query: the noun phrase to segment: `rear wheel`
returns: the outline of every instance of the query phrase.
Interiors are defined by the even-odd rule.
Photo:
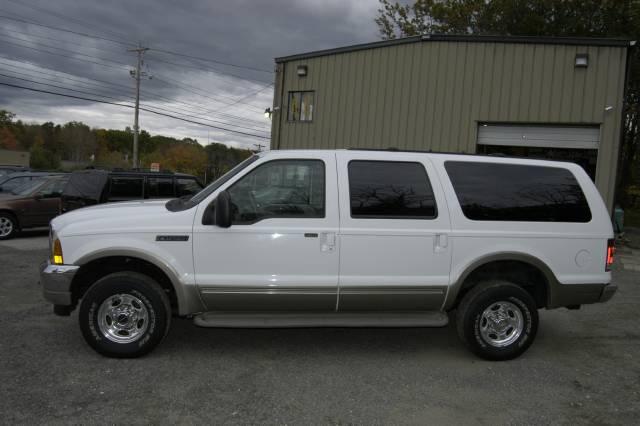
[[[169,329],[171,317],[170,303],[167,296],[159,285],[148,276],[133,272],[119,272],[105,276],[92,285],[82,299],[79,312],[80,327],[86,342],[101,354],[109,357],[128,358],[139,357],[149,352],[162,341]]]
[[[512,283],[496,281],[487,283],[480,283],[463,297],[457,312],[457,327],[459,336],[472,352],[481,357],[488,360],[506,360],[515,358],[524,353],[534,340],[538,326],[538,314],[535,302],[530,294],[522,288]]]
[[[18,229],[18,225],[16,220],[14,216],[8,213],[0,213],[0,240],[4,240],[9,239],[14,237]]]

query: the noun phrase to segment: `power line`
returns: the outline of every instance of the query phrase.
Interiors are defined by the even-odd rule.
[[[0,65],[2,65],[19,70],[22,72],[27,72],[50,76],[52,75],[59,79],[72,81],[75,84],[81,84],[88,86],[91,84],[98,84],[103,87],[88,87],[94,90],[106,90],[115,91],[114,87],[126,89],[127,93],[131,92],[131,87],[98,79],[85,77],[75,78],[71,77],[66,73],[35,65],[42,69],[47,70],[46,72],[2,61],[0,61]],[[202,114],[197,111],[202,111],[206,113],[212,113],[218,116],[227,117],[232,120],[255,123],[258,126],[265,126],[265,123],[245,117],[219,112],[196,105],[163,96],[151,91],[145,90],[143,92],[151,95],[158,99],[164,100],[172,104],[181,104],[187,106],[187,108],[176,106],[171,106],[175,109],[185,111],[190,114]],[[48,78],[40,77],[36,77],[51,81],[57,81]],[[28,62],[16,61],[21,64],[31,64]],[[88,83],[83,80],[87,80],[94,83]],[[2,56],[0,58],[8,59]],[[58,74],[67,74],[62,76]],[[256,131],[261,129],[252,129]]]
[[[49,75],[49,73],[72,75],[75,75],[60,71],[54,70],[50,68],[40,66],[27,61],[15,59],[8,58],[0,55],[0,58],[7,59],[15,62],[14,64],[12,64],[2,61],[0,63],[10,67],[28,71],[34,73]],[[79,76],[81,78],[75,78],[63,76],[58,76],[58,78],[66,79],[70,80],[84,83],[84,80],[92,81],[101,85],[106,86],[112,86],[126,89],[127,91],[131,90],[131,87],[103,80],[98,79]],[[16,66],[15,61],[21,64],[29,64],[48,71],[49,72],[45,72],[41,71],[22,66]],[[111,87],[107,87],[108,89],[113,90]]]
[[[33,44],[40,47],[44,47],[71,53],[77,55],[112,63],[127,67],[130,65],[125,63],[103,58],[90,55],[71,50],[45,44],[42,43],[24,39],[6,34],[0,34],[0,37],[6,37],[24,42]]]
[[[273,74],[275,71],[258,68],[247,66],[234,64],[217,60],[206,58],[180,53],[162,49],[157,49],[153,48],[150,50],[162,53],[193,59],[200,61],[204,61],[237,68],[241,69],[245,69],[259,72]]]
[[[76,46],[84,48],[89,48],[103,51],[111,53],[117,53],[121,54],[125,52],[119,48],[119,50],[113,50],[104,48],[100,48],[96,46],[84,44],[68,40],[64,40],[57,38],[44,36],[44,35],[35,34],[28,32],[20,31],[13,29],[9,30],[4,27],[4,35],[8,36],[7,32],[8,33],[15,33],[23,35],[28,37],[32,37],[52,41],[58,43],[64,43],[64,44]],[[32,42],[34,41],[28,40],[24,40],[27,41]]]
[[[0,77],[10,78],[44,86],[52,87],[77,93],[93,96],[97,96],[121,102],[124,102],[121,98],[105,95],[98,93],[79,90],[53,84],[45,83],[21,77],[17,77],[0,73]],[[201,118],[203,117],[198,117],[188,114],[181,113],[176,111],[153,105],[150,105],[149,108],[160,110],[179,115],[192,118]],[[205,119],[205,121],[229,125],[241,129],[262,131],[259,129],[251,128],[231,123],[228,123],[212,119]],[[145,103],[143,106],[147,106]]]
[[[165,111],[182,116],[192,118],[202,119],[205,121],[227,125],[247,130],[263,132],[268,133],[269,131],[265,129],[260,129],[253,127],[248,127],[237,124],[217,120],[201,115],[194,115],[181,112],[165,108],[156,105],[152,105],[145,103],[147,104],[140,104],[152,108],[159,110]]]
[[[99,39],[99,40],[108,41],[129,47],[134,47],[135,45],[131,43],[127,43],[116,40],[94,35],[47,25],[30,20],[3,15],[0,15],[0,18],[38,26],[58,31],[66,32],[90,38]],[[251,78],[231,73],[227,71],[204,66],[198,67],[192,65],[180,64],[156,58],[157,61],[180,67],[186,67],[196,69],[202,71],[211,71],[222,74],[231,76],[242,80],[253,81],[261,83],[265,83],[265,81]],[[239,68],[252,68],[240,65],[225,63],[223,64],[230,66],[235,66]],[[152,49],[158,52],[168,53],[164,51],[160,49]],[[216,60],[210,60],[210,62],[214,62]],[[217,61],[221,63],[223,61]]]
[[[15,79],[41,85],[52,87],[69,91],[84,94],[103,97],[108,99],[112,99],[117,101],[121,101],[120,98],[89,92],[84,91],[65,87],[52,84],[39,82],[34,80],[27,79],[22,77],[17,77],[4,74],[0,73],[1,78],[2,77]]]
[[[84,82],[76,81],[70,79],[74,85],[82,85],[81,88],[85,88],[93,90],[106,90],[105,88],[92,86]],[[49,81],[56,83],[60,83],[59,80],[46,77],[38,76],[39,77],[32,76],[27,74],[28,77],[38,78],[42,80]],[[19,71],[8,70],[0,67],[1,72],[2,71],[8,72],[20,75],[22,79],[26,76]],[[98,93],[100,96],[109,97],[109,96]],[[94,94],[96,93],[91,93]]]
[[[24,2],[20,2],[15,0],[6,0],[17,5],[28,8],[60,18],[66,22],[70,21],[75,22],[86,28],[95,29],[96,25],[94,24],[88,24],[78,19],[65,15],[58,14],[58,13],[49,9],[44,8],[35,6]],[[102,32],[110,33],[117,38],[121,40],[126,40],[128,37],[109,29],[102,28]]]
[[[77,52],[71,50],[27,40],[6,34],[1,34],[0,38],[6,37],[28,43],[38,46],[70,53],[92,59],[103,61],[99,62],[84,60],[84,61],[104,66],[106,67],[120,69],[116,66],[103,63],[102,62],[106,62],[129,68],[128,64],[109,59],[105,59],[98,57]],[[48,51],[31,46],[27,46],[19,43],[5,42],[9,44],[20,47],[34,50],[76,60],[82,60],[79,58]],[[225,103],[209,96],[190,90],[191,92],[219,102],[224,104]],[[218,95],[221,97],[225,97],[233,101],[229,105],[233,105],[241,102],[237,99],[226,96]],[[261,109],[254,105],[246,104],[257,110]],[[268,83],[265,87],[269,87],[274,83]],[[176,84],[182,84],[183,87],[188,87],[188,85],[180,83]],[[162,78],[157,78],[162,82]],[[169,80],[169,77],[163,77]],[[165,83],[172,84],[166,81],[165,81]],[[176,66],[180,66],[179,64],[175,64]],[[172,79],[170,80],[177,81]]]
[[[134,46],[132,43],[120,41],[104,37],[99,36],[66,29],[47,25],[21,18],[18,18],[5,15],[0,15],[0,19],[4,19],[19,22],[46,28],[57,31],[65,32],[90,38],[97,39],[114,43],[122,45],[129,47]]]
[[[86,59],[78,58],[73,56],[60,54],[61,53],[52,52],[45,50],[32,47],[6,41],[4,43],[36,51],[49,54],[56,56],[62,57],[78,61],[90,63],[114,69],[122,70],[122,67],[116,66],[111,65],[100,62],[91,61]]]
[[[268,70],[260,68],[243,65],[235,64],[214,59],[196,56],[163,49],[152,48],[151,50],[162,53],[193,59],[200,61],[208,62],[240,69],[245,69],[258,72],[273,74],[273,70]],[[75,22],[86,28],[95,29],[96,25],[94,24],[88,24],[81,20],[65,15],[61,15],[49,9],[39,7],[26,3],[13,0],[7,0],[9,2],[57,17],[65,21],[65,22],[70,21]],[[129,37],[117,32],[102,27],[102,32],[107,32],[115,36],[121,40],[125,40]]]
[[[154,59],[155,61],[182,68],[186,67],[187,68],[195,69],[201,71],[215,72],[231,76],[239,79],[244,80],[261,83],[261,84],[268,83],[263,80],[261,80],[250,78],[240,75],[210,67],[202,66],[197,66],[185,64],[181,64],[169,61],[155,57]]]
[[[71,95],[23,86],[2,82],[0,82],[0,85],[36,92],[43,93],[65,97],[82,100],[113,105],[133,109],[134,105],[129,105],[113,102],[79,96]],[[175,119],[195,124],[246,136],[269,140],[270,137],[240,131],[226,128],[224,127],[211,125],[196,121],[182,118],[172,115],[163,113],[146,108],[139,108],[142,110],[150,113]]]
[[[273,84],[270,84],[254,92],[247,95],[228,105],[227,108],[232,107],[239,103],[241,103],[245,100],[254,96],[273,86]]]
[[[179,87],[185,90],[202,97],[221,103],[225,105],[230,105],[230,103],[226,103],[209,95],[202,92],[197,88],[178,81],[165,76],[160,77],[156,74],[154,74],[154,79],[165,83]],[[249,104],[244,104],[248,107],[253,107],[257,112],[261,108]],[[231,101],[235,103],[235,98]],[[171,80],[171,82],[166,80]],[[224,95],[219,95],[222,97]]]

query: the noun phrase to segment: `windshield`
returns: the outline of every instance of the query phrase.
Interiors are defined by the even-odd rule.
[[[46,180],[43,178],[38,178],[32,180],[17,187],[10,191],[14,195],[27,195],[31,193],[34,189]]]
[[[228,181],[249,165],[258,159],[260,157],[257,155],[252,155],[237,165],[228,172],[210,184],[192,197],[189,201],[194,204],[199,203],[225,183]]]
[[[170,200],[166,205],[166,208],[170,211],[180,211],[190,209],[198,204],[221,186],[232,178],[260,157],[259,155],[252,155],[237,165],[228,172],[213,182],[189,199],[185,197]]]

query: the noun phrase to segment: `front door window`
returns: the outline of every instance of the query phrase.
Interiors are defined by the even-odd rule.
[[[275,160],[259,166],[233,185],[228,191],[230,195],[232,204],[233,224],[251,224],[269,218],[325,218],[325,180],[324,163],[319,160]]]

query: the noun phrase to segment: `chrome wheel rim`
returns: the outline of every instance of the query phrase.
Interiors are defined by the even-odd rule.
[[[0,217],[0,237],[5,237],[9,235],[13,230],[13,223],[9,218],[5,217]]]
[[[138,298],[129,294],[117,294],[109,297],[102,303],[98,311],[98,325],[101,333],[108,339],[114,342],[124,344],[133,342],[137,340],[145,333],[148,328],[148,310],[142,301]]]
[[[484,341],[490,345],[496,347],[504,347],[513,344],[521,335],[524,328],[524,319],[521,309],[511,302],[504,301],[500,301],[492,304],[482,313],[479,325],[480,333]]]

